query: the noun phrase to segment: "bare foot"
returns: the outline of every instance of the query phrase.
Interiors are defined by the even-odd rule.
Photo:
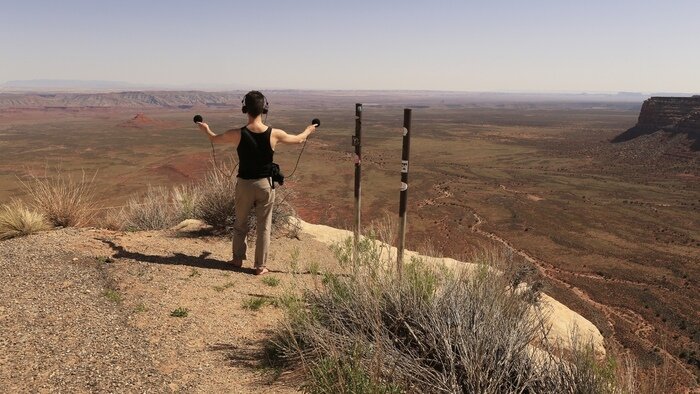
[[[235,257],[233,257],[233,258],[231,261],[232,266],[235,268],[241,268],[243,264],[243,260],[239,258]]]
[[[267,268],[263,267],[257,267],[255,271],[255,275],[263,275],[269,272],[269,270]]]

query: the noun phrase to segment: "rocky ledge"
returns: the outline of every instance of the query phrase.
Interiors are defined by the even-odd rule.
[[[615,137],[612,141],[614,143],[628,141],[640,136],[655,133],[660,131],[672,134],[685,134],[690,142],[690,150],[695,151],[700,151],[700,95],[690,97],[652,97],[644,102],[641,109],[637,124],[633,127]]]

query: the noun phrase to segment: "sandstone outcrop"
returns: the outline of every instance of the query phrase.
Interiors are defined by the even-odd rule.
[[[173,126],[173,124],[169,122],[153,119],[149,117],[142,113],[138,113],[131,119],[118,125],[119,127],[134,128],[166,127]]]
[[[700,95],[691,97],[652,97],[644,102],[641,109],[637,124],[613,139],[613,143],[628,141],[643,135],[651,134],[661,131],[672,135],[685,134],[691,142],[690,149],[694,151],[700,151]]]

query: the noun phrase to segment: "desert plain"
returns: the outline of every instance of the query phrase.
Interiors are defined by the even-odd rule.
[[[296,134],[317,116],[323,125],[308,141],[295,174],[283,185],[302,220],[349,229],[353,222],[354,151],[350,140],[355,128],[354,103],[363,103],[362,218],[364,225],[385,216],[398,216],[403,108],[413,108],[408,207],[407,248],[459,259],[479,251],[484,245],[494,244],[512,253],[517,261],[535,273],[544,290],[594,323],[606,338],[610,347],[637,356],[643,369],[662,370],[691,385],[700,377],[700,153],[685,149],[683,139],[656,134],[613,145],[609,140],[635,125],[642,101],[628,100],[530,98],[433,92],[269,91],[271,107],[267,123]],[[56,107],[8,106],[0,109],[0,203],[25,196],[20,180],[58,169],[65,174],[94,176],[101,206],[117,209],[131,197],[145,191],[149,185],[178,185],[198,181],[213,164],[210,143],[191,121],[194,114],[201,114],[216,133],[245,124],[238,101],[221,104],[181,106],[60,106]],[[282,146],[274,156],[286,174],[294,169],[301,147]],[[218,166],[236,158],[231,147],[215,146]]]

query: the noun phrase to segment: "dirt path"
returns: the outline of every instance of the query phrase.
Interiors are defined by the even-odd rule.
[[[650,339],[648,334],[654,332],[654,327],[640,314],[628,308],[607,305],[594,300],[590,294],[558,277],[557,275],[566,275],[584,277],[590,279],[601,280],[640,286],[647,286],[643,283],[616,278],[606,279],[601,276],[589,273],[581,273],[562,269],[534,257],[525,251],[515,247],[507,240],[494,233],[486,231],[480,228],[486,221],[472,209],[473,215],[476,221],[471,227],[472,231],[503,245],[513,253],[521,257],[535,267],[542,276],[567,288],[579,298],[602,312],[611,331],[611,337],[615,339],[615,326],[613,316],[625,321],[635,326],[635,332],[638,336],[649,349],[657,349],[666,359],[670,360],[688,374],[692,378],[696,377],[694,373],[687,365],[664,349],[659,347]]]
[[[312,262],[323,263],[332,258],[326,246],[308,238],[301,241],[282,238],[273,240],[270,255],[271,278],[279,280],[278,286],[268,286],[248,268],[233,270],[227,262],[230,257],[230,242],[220,238],[177,238],[162,232],[125,233],[102,230],[83,230],[65,229],[2,242],[0,246],[0,333],[0,392],[56,391],[61,392],[165,392],[294,393],[298,389],[284,378],[270,384],[273,372],[261,368],[262,343],[282,316],[281,310],[267,303],[258,311],[244,308],[244,303],[259,298],[268,300],[290,289],[298,289],[300,281],[310,281],[310,276],[291,275],[289,266],[294,264],[302,271]],[[187,309],[187,317],[172,317],[170,313],[179,308]]]

